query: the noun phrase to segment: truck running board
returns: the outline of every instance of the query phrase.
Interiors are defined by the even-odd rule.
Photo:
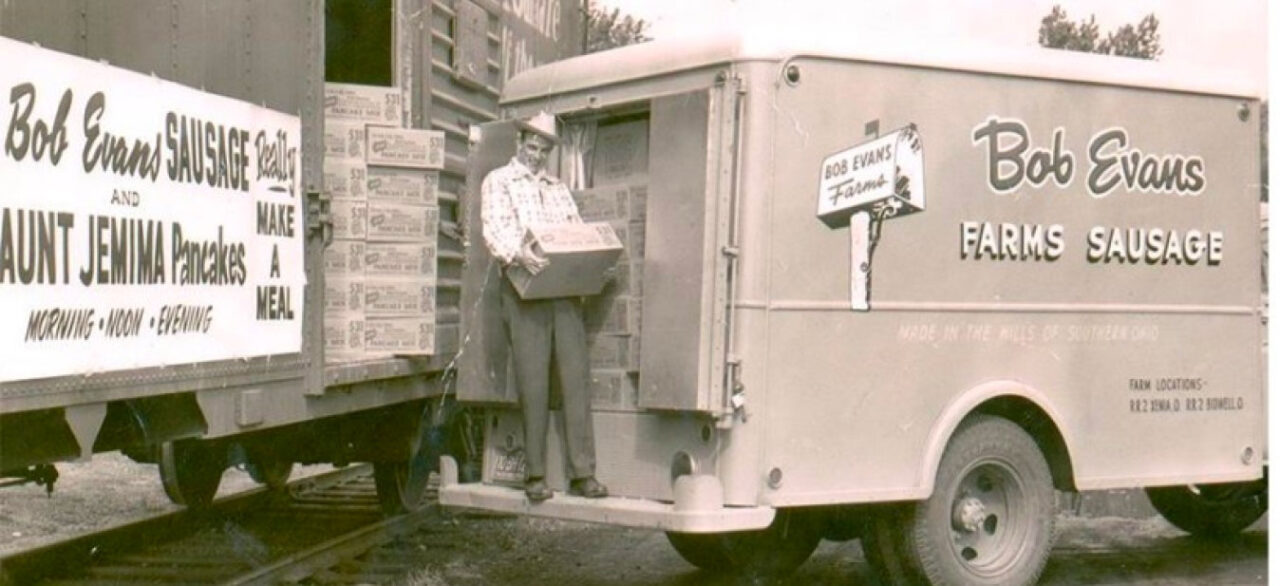
[[[689,533],[714,533],[768,528],[775,514],[775,509],[768,507],[718,507],[706,509],[687,509],[674,504],[645,499],[618,497],[590,499],[557,492],[553,498],[537,504],[530,503],[523,491],[516,488],[478,483],[459,484],[457,462],[447,455],[441,458],[439,500],[441,506],[468,508],[533,516]]]

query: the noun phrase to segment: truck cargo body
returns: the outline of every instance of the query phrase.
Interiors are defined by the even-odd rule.
[[[295,120],[289,208],[266,219],[288,222],[276,244],[301,256],[283,264],[283,272],[296,271],[287,304],[269,294],[255,319],[287,322],[285,334],[295,340],[278,349],[274,330],[245,327],[193,345],[189,356],[155,333],[161,304],[171,305],[170,296],[219,304],[232,296],[249,299],[248,324],[265,300],[244,287],[180,289],[175,275],[157,283],[113,283],[94,289],[79,286],[74,278],[45,288],[105,316],[109,304],[141,308],[144,319],[132,350],[116,350],[104,335],[40,346],[26,339],[27,308],[12,307],[4,343],[27,361],[0,377],[1,471],[21,473],[22,469],[118,448],[144,459],[164,443],[195,438],[276,445],[290,462],[398,459],[412,442],[395,440],[401,427],[411,436],[428,399],[445,394],[440,378],[457,350],[462,249],[456,210],[465,177],[469,125],[496,119],[498,90],[513,71],[577,52],[581,36],[577,6],[528,7],[487,2],[395,0],[362,4],[308,0],[259,3],[189,1],[116,4],[69,0],[54,2],[7,2],[0,10],[1,60],[40,60],[52,73],[30,80],[39,94],[34,117],[52,124],[63,90],[74,90],[65,126],[70,145],[60,167],[69,177],[79,166],[89,124],[85,99],[97,91],[106,97],[105,131],[131,127],[145,144],[165,131],[164,111],[156,118],[129,109],[130,91],[141,92],[139,101],[166,105],[217,124],[226,117],[225,108],[251,109]],[[422,301],[434,327],[432,354],[417,356],[381,356],[339,361],[324,345],[325,249],[332,243],[335,206],[324,177],[327,82],[381,85],[400,98],[391,124],[443,132],[444,157],[430,205],[438,209],[439,230],[434,236],[434,292]],[[124,198],[109,205],[123,217],[177,217],[156,211],[172,202],[176,187],[162,172],[154,182],[102,171],[89,178],[94,210],[116,191]],[[251,278],[276,278],[278,268],[269,244],[249,250]],[[5,136],[15,141],[21,126],[19,97],[6,86]],[[82,218],[69,232],[78,259],[90,208],[64,210]],[[216,240],[216,213],[204,222],[187,210],[189,229]],[[38,303],[42,289],[15,283],[0,284],[24,302]],[[8,149],[5,155],[15,172],[28,172],[34,160],[18,161]],[[77,79],[60,79],[63,63],[87,72]],[[178,159],[164,151],[162,166]],[[111,120],[111,109],[129,113]],[[252,232],[253,213],[243,215]]]
[[[584,121],[647,120],[648,148],[639,360],[631,404],[596,395],[598,475],[616,497],[603,503],[570,497],[530,506],[516,489],[521,481],[519,413],[494,407],[487,435],[486,484],[452,484],[441,493],[445,503],[688,532],[730,532],[767,527],[777,509],[924,500],[931,497],[948,442],[970,422],[989,414],[1014,422],[1035,440],[1060,491],[1253,481],[1262,477],[1266,434],[1260,295],[1258,100],[1250,84],[1223,75],[1182,75],[1159,64],[1050,51],[971,50],[927,51],[857,39],[797,39],[781,32],[754,32],[617,51],[538,68],[512,80],[502,98],[515,117],[555,112],[566,129]],[[516,399],[502,360],[464,369],[460,397],[499,406]],[[889,197],[832,219],[822,209],[903,179]],[[855,188],[828,185],[877,164],[887,173]],[[882,137],[903,137],[910,156],[860,148]],[[552,430],[550,469],[556,474],[562,443]],[[849,221],[857,210],[871,217],[858,233]],[[913,161],[923,166],[921,176],[903,170]]]

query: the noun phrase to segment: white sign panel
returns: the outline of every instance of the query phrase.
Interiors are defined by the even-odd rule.
[[[848,226],[849,218],[855,211],[868,209],[878,203],[886,203],[907,212],[924,209],[923,154],[919,135],[914,126],[907,126],[883,136],[826,157],[822,162],[818,198],[818,217],[832,228]]]
[[[0,382],[299,352],[303,319],[305,209],[300,187],[300,118],[0,37],[0,221],[0,349],[4,354]]]

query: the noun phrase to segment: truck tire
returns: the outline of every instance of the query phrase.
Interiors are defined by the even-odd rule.
[[[1054,491],[1048,465],[1034,440],[1022,428],[1003,418],[979,415],[966,419],[948,443],[939,465],[934,491],[929,499],[912,505],[902,520],[904,566],[921,581],[933,584],[998,585],[1035,584],[1044,568],[1052,545],[1054,528]]]
[[[227,462],[225,452],[213,444],[196,440],[180,440],[162,443],[159,449],[158,463],[162,484],[166,494],[173,503],[193,508],[205,508],[211,503],[216,493]]]
[[[863,506],[841,506],[839,507],[828,507],[823,510],[822,517],[824,518],[822,536],[824,540],[840,542],[858,539],[862,537],[868,518],[875,508]]]
[[[908,526],[902,521],[910,511],[902,505],[886,505],[869,517],[862,533],[861,544],[864,555],[878,583],[884,586],[912,586],[915,582],[915,575],[907,565],[906,540],[904,529]]]
[[[732,567],[728,557],[720,543],[721,534],[696,534],[672,532],[666,532],[668,541],[682,558],[696,567],[714,573],[721,573],[728,572]]]
[[[674,549],[689,563],[709,572],[730,574],[751,579],[775,579],[791,574],[813,553],[821,539],[822,517],[809,512],[793,509],[779,509],[769,527],[760,530],[709,534],[697,534],[668,532],[667,536]]]
[[[1266,482],[1243,483],[1194,485],[1146,488],[1146,492],[1153,507],[1171,524],[1195,536],[1220,539],[1235,535],[1251,525],[1267,511]]]

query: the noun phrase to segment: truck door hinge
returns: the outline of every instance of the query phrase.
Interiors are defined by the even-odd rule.
[[[715,87],[723,87],[727,85],[731,85],[735,93],[741,96],[747,94],[745,79],[741,74],[732,72],[728,70],[722,70],[717,73],[714,82]]]
[[[749,415],[746,406],[746,399],[745,386],[741,380],[741,372],[742,362],[740,357],[730,356],[726,361],[728,373],[729,393],[729,406],[731,410],[731,415],[721,418],[719,427],[726,428],[730,426],[734,418],[740,418],[744,424],[748,421]]]

